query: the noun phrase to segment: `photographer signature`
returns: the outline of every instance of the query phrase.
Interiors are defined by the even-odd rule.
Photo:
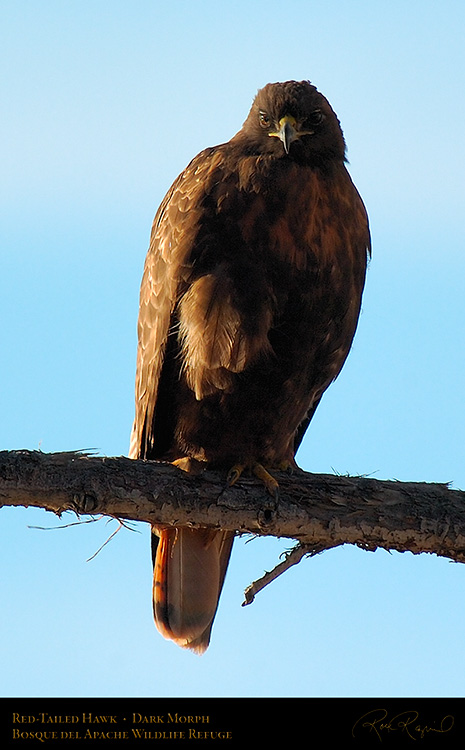
[[[413,710],[409,711],[403,711],[393,716],[389,717],[387,710],[379,708],[371,710],[359,718],[352,727],[352,737],[359,736],[364,730],[373,733],[381,742],[383,733],[388,734],[394,732],[398,732],[403,733],[413,740],[422,739],[428,734],[433,733],[440,734],[444,734],[450,731],[454,725],[454,717],[451,715],[446,715],[439,721],[429,725],[421,721],[418,711]]]

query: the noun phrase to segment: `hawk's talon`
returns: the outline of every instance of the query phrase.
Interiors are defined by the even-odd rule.
[[[297,467],[296,468],[295,462],[293,462],[289,460],[283,460],[275,467],[274,468],[278,471],[280,471],[289,475],[293,475]]]
[[[242,474],[245,468],[246,464],[235,464],[229,471],[227,475],[227,481],[230,486],[233,486],[238,480]]]

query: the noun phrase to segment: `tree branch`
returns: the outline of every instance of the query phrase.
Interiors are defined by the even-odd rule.
[[[47,454],[35,451],[0,452],[0,505],[41,507],[59,515],[70,510],[79,515],[103,515],[163,525],[205,526],[246,533],[292,538],[305,545],[305,554],[311,554],[343,544],[353,544],[368,550],[379,548],[416,553],[429,552],[465,563],[465,492],[453,489],[444,484],[386,481],[363,477],[323,475],[298,472],[291,476],[279,472],[280,496],[278,503],[266,493],[260,482],[253,478],[241,478],[233,488],[227,485],[221,473],[207,471],[198,476],[188,475],[166,463],[118,458],[97,457],[78,452]]]

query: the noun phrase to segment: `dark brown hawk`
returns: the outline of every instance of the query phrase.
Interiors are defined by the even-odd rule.
[[[262,478],[270,492],[278,486],[271,472],[295,465],[294,455],[325,389],[338,376],[349,351],[358,321],[370,242],[366,210],[345,166],[345,145],[339,122],[328,102],[309,81],[269,84],[259,91],[243,127],[229,142],[200,152],[174,182],[156,214],[140,292],[139,339],[136,380],[136,411],[130,455],[135,458],[168,460],[189,471],[199,466],[225,468],[232,484],[246,468]],[[200,653],[206,650],[233,542],[233,533],[203,529],[153,527],[154,584],[153,589],[155,623],[163,636]]]

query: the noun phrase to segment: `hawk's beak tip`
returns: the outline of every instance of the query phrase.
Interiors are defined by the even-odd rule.
[[[283,143],[284,149],[287,155],[289,152],[290,146],[292,142],[296,139],[296,132],[294,126],[286,121],[280,129],[280,137]]]
[[[295,127],[296,123],[294,118],[290,116],[284,116],[279,122],[279,129],[275,132],[269,134],[278,137],[282,141],[286,155],[289,154],[290,144],[299,137]]]

